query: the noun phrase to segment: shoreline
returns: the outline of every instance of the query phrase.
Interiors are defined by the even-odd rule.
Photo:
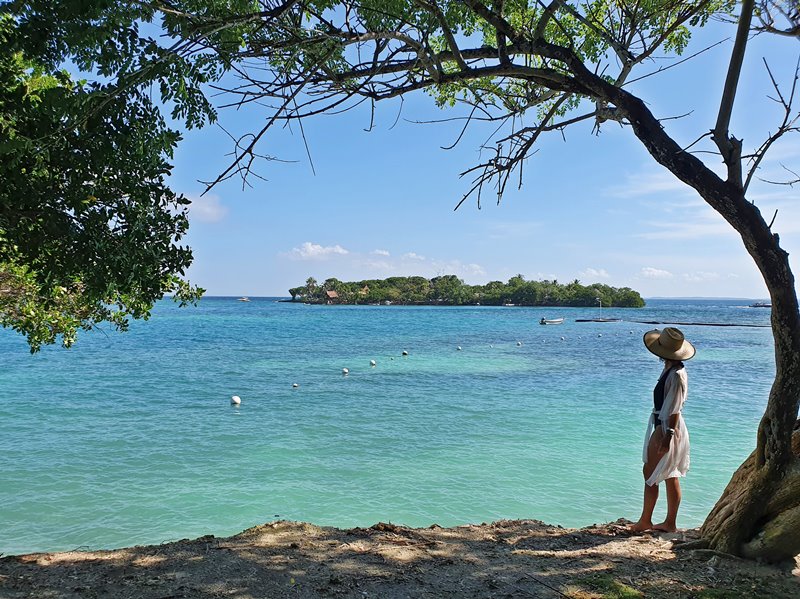
[[[185,597],[377,597],[393,599],[404,597],[566,597],[577,599],[612,597],[754,597],[787,598],[800,595],[800,561],[780,566],[760,564],[704,550],[675,551],[680,544],[698,537],[696,528],[669,533],[629,534],[625,520],[573,530],[535,520],[502,520],[496,522],[449,527],[416,528],[380,523],[368,528],[338,529],[301,522],[279,521],[262,524],[225,539],[209,535],[162,544],[97,551],[75,551],[4,556],[0,560],[0,596],[11,599],[26,597],[107,597],[157,599]]]

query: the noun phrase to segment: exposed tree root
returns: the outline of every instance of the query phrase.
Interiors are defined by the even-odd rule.
[[[773,562],[787,561],[800,553],[800,428],[796,427],[792,439],[793,461],[785,468],[781,470],[770,468],[769,464],[757,468],[758,454],[754,451],[735,473],[720,499],[707,518],[701,529],[701,540],[681,546],[681,550],[705,547],[715,551]]]

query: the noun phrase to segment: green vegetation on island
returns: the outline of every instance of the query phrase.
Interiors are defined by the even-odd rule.
[[[521,275],[513,276],[507,283],[492,281],[484,285],[467,285],[455,275],[444,275],[428,279],[420,276],[402,277],[392,277],[381,280],[363,280],[355,282],[344,282],[334,278],[327,279],[320,286],[314,278],[308,278],[305,285],[289,289],[292,300],[318,304],[366,304],[439,305],[506,305],[510,304],[524,306],[593,306],[642,307],[646,304],[638,292],[629,288],[616,288],[597,283],[583,285],[577,280],[561,285],[556,280],[528,281]]]

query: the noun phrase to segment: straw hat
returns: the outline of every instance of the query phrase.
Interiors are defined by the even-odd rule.
[[[643,339],[645,345],[650,352],[664,359],[682,361],[691,359],[695,355],[696,349],[690,342],[685,339],[684,335],[679,329],[671,327],[666,327],[660,331],[657,329],[645,333]]]

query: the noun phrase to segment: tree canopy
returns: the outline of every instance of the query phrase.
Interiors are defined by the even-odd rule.
[[[147,318],[154,301],[171,292],[184,301],[192,301],[199,292],[180,278],[192,260],[191,250],[177,244],[187,230],[187,199],[173,192],[164,182],[171,169],[168,160],[181,135],[166,126],[163,116],[144,90],[135,87],[118,94],[108,85],[75,80],[44,52],[36,55],[13,17],[3,13],[0,17],[0,44],[5,48],[0,58],[0,193],[0,324],[25,334],[32,352],[60,338],[65,347],[72,344],[79,329],[88,329],[104,321],[125,330],[129,318]]]

